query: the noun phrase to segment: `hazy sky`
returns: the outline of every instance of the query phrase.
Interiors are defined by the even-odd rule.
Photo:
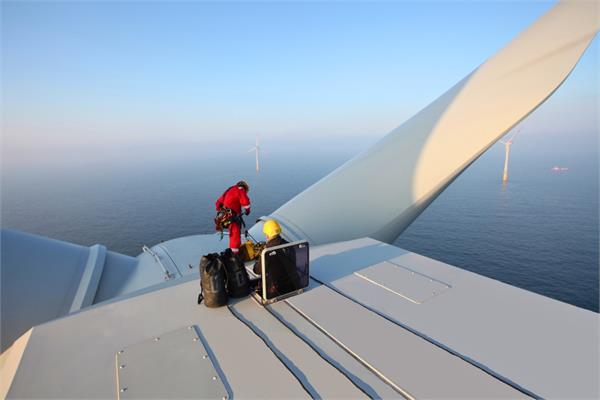
[[[378,138],[405,121],[492,55],[548,9],[554,2],[355,2],[307,3],[109,2],[2,2],[2,157],[5,165],[56,159],[75,154],[94,157],[119,147],[141,144],[160,147],[169,144],[211,143],[227,139],[252,144],[255,133],[271,141],[298,141],[302,138],[331,137],[334,141],[360,137]],[[566,84],[527,123],[528,131],[556,135],[568,134],[585,141],[598,135],[599,42],[597,37]]]

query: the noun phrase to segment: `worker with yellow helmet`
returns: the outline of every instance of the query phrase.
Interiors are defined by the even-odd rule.
[[[279,236],[281,232],[281,228],[277,221],[273,219],[270,219],[265,222],[263,226],[263,232],[266,236],[268,241],[274,239],[278,236]]]
[[[267,248],[281,245],[289,243],[281,237],[281,228],[278,222],[275,219],[271,219],[264,222],[263,227],[263,232],[267,238],[266,247]],[[253,269],[254,273],[260,275],[262,267],[260,258],[256,263]]]

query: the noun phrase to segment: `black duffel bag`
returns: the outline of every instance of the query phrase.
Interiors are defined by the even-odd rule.
[[[218,254],[217,253],[213,253],[202,256],[199,267],[200,275],[200,280],[201,291],[198,297],[198,305],[204,300],[205,305],[210,308],[219,307],[227,304],[228,299],[225,284],[226,279],[224,266]]]
[[[230,249],[227,249],[221,253],[221,259],[225,267],[226,277],[226,285],[227,293],[232,297],[238,298],[247,296],[250,291],[249,278],[243,262],[237,254],[233,253]]]

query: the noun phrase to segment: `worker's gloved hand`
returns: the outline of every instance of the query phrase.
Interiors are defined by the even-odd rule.
[[[246,208],[245,211],[245,215],[249,215],[250,213],[250,208]]]

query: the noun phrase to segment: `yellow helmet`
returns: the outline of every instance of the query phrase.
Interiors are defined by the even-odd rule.
[[[263,226],[263,233],[269,238],[271,238],[281,233],[281,228],[277,221],[270,219],[265,222]]]

